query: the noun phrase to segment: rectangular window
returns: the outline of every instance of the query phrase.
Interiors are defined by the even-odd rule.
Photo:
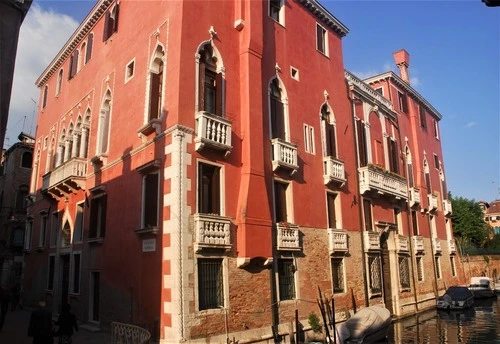
[[[70,62],[68,70],[68,79],[72,79],[77,73],[78,68],[79,52],[78,50],[75,50],[71,56],[70,58]]]
[[[199,302],[199,310],[211,309],[224,307],[224,301],[223,294],[224,296],[223,280],[222,259],[198,259],[198,280]]]
[[[407,98],[406,94],[403,93],[398,91],[398,99],[399,107],[400,111],[401,111],[406,114],[408,113],[408,107]]]
[[[440,166],[440,164],[438,156],[435,154],[433,154],[434,158],[435,168],[439,170]]]
[[[328,38],[326,29],[321,26],[322,25],[316,24],[316,46],[318,51],[327,56],[328,56]]]
[[[290,300],[295,299],[295,281],[294,279],[295,267],[293,263],[293,260],[289,259],[279,259],[278,262],[279,287],[279,297],[281,301]]]
[[[379,87],[374,89],[375,91],[376,92],[382,95],[384,94],[383,89],[383,87]]]
[[[338,228],[337,223],[337,218],[335,208],[335,203],[337,196],[337,194],[333,193],[327,193],[327,208],[328,214],[327,212],[328,220],[328,228]]]
[[[91,201],[90,206],[90,215],[89,234],[89,238],[104,238],[105,236],[106,223],[107,201],[107,194],[101,194],[103,195],[94,196]]]
[[[431,192],[431,183],[430,176],[429,172],[426,172],[425,175],[425,179],[427,191],[430,195]]]
[[[315,154],[314,135],[314,129],[313,127],[306,124],[304,124],[304,140],[305,152],[312,154]]]
[[[59,213],[55,211],[52,215],[51,224],[50,247],[56,247],[57,245],[58,240],[59,224]]]
[[[83,240],[83,236],[84,222],[83,224],[84,218],[84,203],[80,203],[76,205],[76,215],[75,219],[74,236],[73,241],[76,242],[80,242]]]
[[[45,214],[43,217],[42,215],[40,221],[39,246],[40,248],[44,248],[46,243],[45,242],[47,228],[48,218]]]
[[[360,166],[363,167],[367,165],[368,164],[367,145],[365,129],[364,123],[360,120],[356,120],[357,140],[358,145],[359,155]]]
[[[33,227],[33,222],[34,221],[30,220],[26,222],[26,228],[24,242],[24,249],[26,250],[30,250],[31,248],[32,237]]]
[[[436,139],[439,139],[439,132],[438,125],[438,121],[435,120],[433,121],[434,125],[434,135]]]
[[[198,213],[213,214],[220,215],[220,199],[221,195],[220,184],[220,167],[203,163],[199,163],[198,168]]]
[[[409,258],[405,256],[400,256],[399,259],[399,271],[400,283],[401,289],[410,289],[410,277],[409,262]]]
[[[440,262],[440,258],[439,256],[435,256],[436,273],[438,279],[441,279],[442,277]]]
[[[453,277],[457,276],[456,271],[455,258],[454,256],[450,256],[451,273]]]
[[[277,223],[282,222],[288,222],[287,208],[286,191],[289,184],[278,182],[274,182],[274,186],[275,218]]]
[[[56,256],[52,255],[50,256],[49,257],[48,273],[47,290],[52,290],[54,289],[54,285],[55,265],[55,257]]]
[[[420,124],[422,128],[426,130],[427,128],[426,118],[425,109],[421,106],[420,105],[419,110]]]
[[[381,275],[381,263],[379,255],[369,255],[368,258],[369,285],[371,294],[379,294],[382,292]]]
[[[423,258],[422,256],[418,256],[416,257],[417,273],[417,280],[420,282],[424,281],[424,273]]]
[[[371,203],[369,200],[365,199],[363,199],[363,207],[364,217],[365,231],[373,231],[373,225],[371,209]]]
[[[399,156],[398,151],[397,142],[389,137],[387,137],[387,147],[389,151],[389,163],[390,171],[395,173],[399,173]]]
[[[401,222],[401,209],[397,208],[395,208],[393,209],[394,215],[394,223],[396,224],[397,232],[398,233],[402,233]]]
[[[145,228],[158,227],[159,225],[159,173],[153,173],[144,175],[143,180],[143,212],[142,216],[143,220],[142,226]]]
[[[119,5],[117,2],[113,8],[106,13],[105,18],[104,28],[103,35],[103,41],[107,41],[110,36],[114,33],[117,32],[118,24]]]
[[[81,259],[81,254],[79,253],[74,253],[73,256],[73,265],[72,292],[75,294],[79,294],[80,290],[80,279]]]
[[[345,293],[344,273],[343,258],[333,258],[331,259],[332,269],[332,276],[333,290],[334,294],[339,293]]]
[[[93,33],[90,33],[88,37],[86,50],[85,53],[85,64],[87,64],[89,60],[90,60],[92,56],[93,40]]]
[[[125,83],[126,83],[131,79],[134,77],[135,71],[135,58],[126,65],[125,72]]]
[[[282,21],[283,17],[282,15],[283,5],[282,0],[269,0],[269,16],[274,20],[279,23],[283,25],[284,24]]]
[[[418,225],[417,212],[414,210],[411,211],[412,225],[413,235],[419,235]]]
[[[326,148],[326,156],[330,156],[336,158],[337,158],[336,136],[336,130],[335,125],[331,124],[326,121],[325,120]]]

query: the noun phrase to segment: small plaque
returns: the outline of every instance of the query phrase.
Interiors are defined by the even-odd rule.
[[[153,239],[144,239],[142,242],[142,252],[152,252],[156,251],[156,238],[151,238]]]

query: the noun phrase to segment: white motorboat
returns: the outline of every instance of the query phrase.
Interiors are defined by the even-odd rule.
[[[472,277],[471,279],[471,283],[469,287],[469,289],[473,294],[475,299],[476,298],[487,298],[496,296],[495,290],[493,288],[491,279],[488,277]]]
[[[392,322],[390,311],[382,306],[371,306],[360,310],[345,322],[338,325],[336,330],[337,344],[349,344],[372,343],[386,338],[389,326]]]

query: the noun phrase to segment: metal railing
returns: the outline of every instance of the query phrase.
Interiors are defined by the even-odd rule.
[[[111,327],[111,344],[145,344],[150,342],[151,336],[150,332],[147,330],[138,326],[117,322],[112,322]]]

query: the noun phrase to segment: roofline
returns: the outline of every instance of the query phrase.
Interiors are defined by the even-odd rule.
[[[421,102],[438,120],[442,120],[442,115],[421,95],[411,86],[392,71],[382,73],[363,80],[366,83],[370,84],[379,81],[388,79],[392,79],[398,86],[402,88],[408,93]]]
[[[71,53],[83,40],[110,6],[115,0],[99,0],[93,8],[75,31],[52,61],[37,79],[35,83],[37,87],[43,86],[47,81],[61,66]]]
[[[300,3],[314,15],[330,28],[337,33],[342,37],[346,36],[349,31],[349,29],[343,24],[334,16],[326,9],[320,4],[318,0],[298,0],[299,4]]]

